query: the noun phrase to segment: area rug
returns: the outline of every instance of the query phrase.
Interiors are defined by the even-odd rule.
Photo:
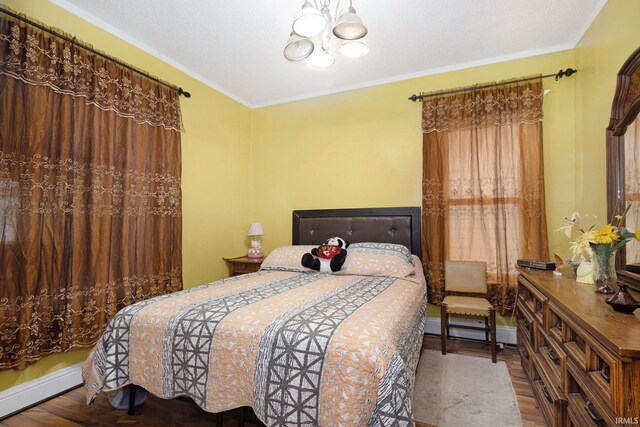
[[[442,355],[439,351],[423,350],[417,370],[413,404],[413,412],[416,421],[441,427],[476,426],[502,426],[517,427],[522,426],[521,416],[513,386],[505,363],[500,361],[494,365],[490,359],[453,354]]]

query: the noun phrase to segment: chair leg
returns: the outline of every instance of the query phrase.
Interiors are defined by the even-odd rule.
[[[485,336],[485,343],[488,344],[489,344],[489,336],[490,328],[488,323],[489,317],[490,316],[485,316],[484,318]]]
[[[446,304],[441,304],[441,341],[442,355],[446,355],[447,351],[446,346],[447,346],[448,330],[448,317]]]
[[[496,325],[496,317],[495,308],[492,308],[490,311],[491,336],[491,342],[492,360],[493,364],[497,362],[497,348]]]

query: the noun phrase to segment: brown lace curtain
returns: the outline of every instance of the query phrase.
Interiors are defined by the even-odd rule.
[[[487,89],[471,90],[456,94],[427,97],[423,102],[423,192],[422,231],[423,261],[428,283],[430,302],[438,304],[442,301],[444,289],[444,260],[469,260],[486,261],[488,270],[489,298],[495,307],[504,313],[514,308],[517,276],[515,266],[517,258],[546,259],[548,255],[544,198],[542,135],[542,109],[543,91],[541,79],[523,83],[508,83]]]
[[[177,93],[111,61],[0,12],[0,369],[22,368],[48,354],[93,345],[117,310],[132,303],[182,288],[181,259],[181,188],[180,107]]]

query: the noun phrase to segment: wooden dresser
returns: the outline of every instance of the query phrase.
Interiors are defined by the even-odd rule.
[[[516,309],[518,350],[521,356],[521,361],[536,397],[537,403],[549,426],[591,427],[598,426],[640,425],[640,309],[633,315],[618,313],[605,303],[606,296],[594,293],[594,285],[578,283],[574,280],[554,277],[552,272],[518,268],[519,273]]]

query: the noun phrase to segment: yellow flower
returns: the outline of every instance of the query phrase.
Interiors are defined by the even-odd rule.
[[[640,241],[640,228],[636,231],[635,236],[636,240]]]
[[[614,228],[611,224],[608,224],[603,227],[597,231],[594,239],[596,244],[611,244],[619,240],[619,236]]]

